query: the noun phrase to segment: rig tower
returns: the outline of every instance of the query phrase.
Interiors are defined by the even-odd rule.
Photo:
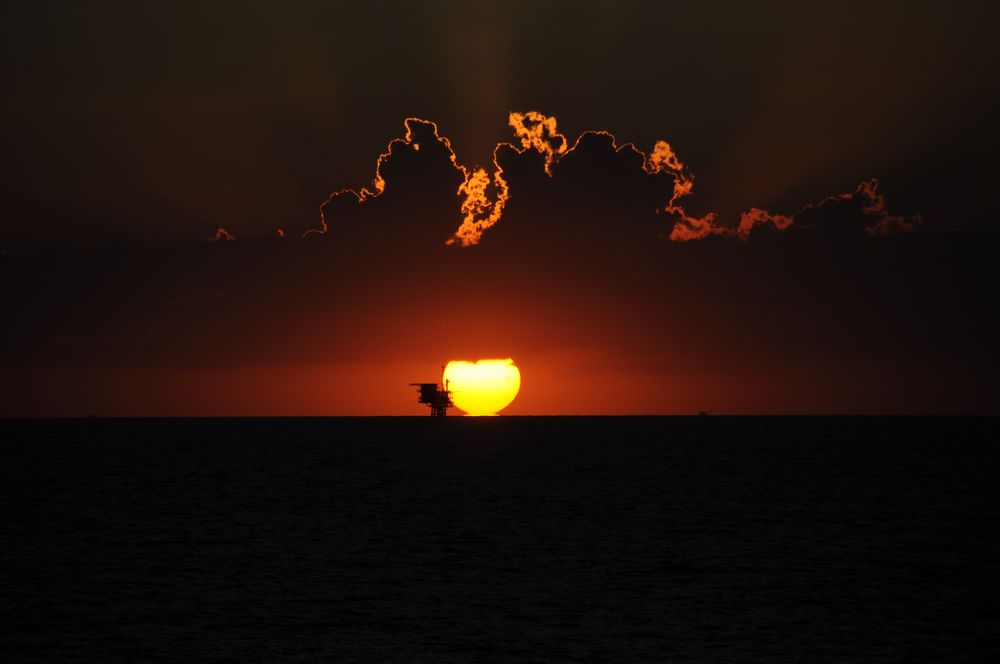
[[[449,391],[447,381],[442,384],[434,383],[411,383],[410,386],[414,386],[418,388],[419,397],[418,402],[429,406],[431,417],[443,417],[447,416],[447,409],[454,405],[451,399],[451,392]]]

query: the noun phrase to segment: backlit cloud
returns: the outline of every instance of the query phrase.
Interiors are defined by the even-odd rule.
[[[670,143],[658,140],[647,154],[629,142],[618,147],[616,136],[606,131],[585,131],[572,145],[559,130],[556,118],[534,111],[509,113],[508,122],[519,145],[503,142],[495,146],[489,168],[479,166],[467,167],[460,162],[450,140],[442,135],[434,122],[412,117],[404,121],[405,135],[390,141],[385,152],[378,156],[372,182],[359,190],[342,189],[331,194],[321,207],[321,228],[308,231],[305,235],[324,234],[329,228],[331,212],[337,200],[345,196],[361,205],[383,194],[388,186],[383,171],[389,160],[405,151],[419,152],[426,143],[435,143],[462,181],[455,192],[460,199],[461,224],[446,243],[467,246],[478,244],[489,229],[500,222],[513,191],[498,157],[505,150],[521,155],[531,152],[541,155],[544,174],[552,178],[561,160],[575,152],[586,135],[607,136],[614,151],[631,150],[641,157],[641,165],[634,174],[636,178],[669,178],[670,185],[663,193],[664,201],[657,210],[673,222],[662,234],[673,242],[686,242],[716,236],[747,240],[755,229],[767,227],[780,232],[794,226],[801,215],[836,202],[860,200],[863,214],[872,220],[864,229],[869,236],[880,237],[915,230],[923,221],[921,215],[900,215],[891,213],[879,188],[879,179],[863,180],[855,189],[806,204],[793,213],[775,213],[763,208],[753,207],[741,213],[738,220],[723,220],[716,212],[690,213],[684,203],[694,194],[695,176]]]
[[[234,235],[224,228],[219,227],[213,237],[209,238],[209,242],[235,241],[236,239],[235,235]]]

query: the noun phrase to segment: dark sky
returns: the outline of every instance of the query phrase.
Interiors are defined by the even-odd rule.
[[[428,379],[447,360],[513,356],[523,370],[523,391],[509,412],[998,412],[995,239],[997,11],[991,3],[591,2],[518,4],[265,2],[140,3],[111,0],[95,4],[7,2],[0,9],[4,98],[0,305],[9,314],[0,333],[0,415],[420,413],[405,383]],[[583,132],[605,130],[617,141],[588,134],[546,173],[535,150],[497,152],[511,194],[500,220],[475,247],[444,246],[462,222],[461,172],[427,124],[382,162],[385,192],[359,205],[347,194],[325,208],[330,231],[301,240],[332,191],[374,187],[376,161],[410,116],[433,121],[463,168],[492,167],[493,149],[514,138],[507,113],[530,109],[552,116],[571,147]],[[695,186],[682,207],[695,219],[714,212],[718,236],[671,242],[673,176],[642,169],[657,140],[669,141]],[[743,240],[731,232],[751,207],[785,216],[873,179],[887,207],[881,218],[863,196],[846,196],[799,214],[785,231],[759,227]],[[923,222],[884,238],[864,232],[885,215],[912,220]],[[221,226],[236,242],[206,242]]]

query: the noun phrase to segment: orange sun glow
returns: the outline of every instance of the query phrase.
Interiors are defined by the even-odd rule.
[[[461,361],[450,361],[444,369],[443,379],[451,394],[455,406],[471,416],[494,415],[511,403],[518,393],[520,386],[520,371],[511,358],[479,360],[475,362]]]

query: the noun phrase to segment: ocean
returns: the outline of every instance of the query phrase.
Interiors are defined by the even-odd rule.
[[[1000,460],[995,419],[711,417],[588,417],[11,420],[0,422],[0,660],[6,662],[986,662],[1000,654]]]

